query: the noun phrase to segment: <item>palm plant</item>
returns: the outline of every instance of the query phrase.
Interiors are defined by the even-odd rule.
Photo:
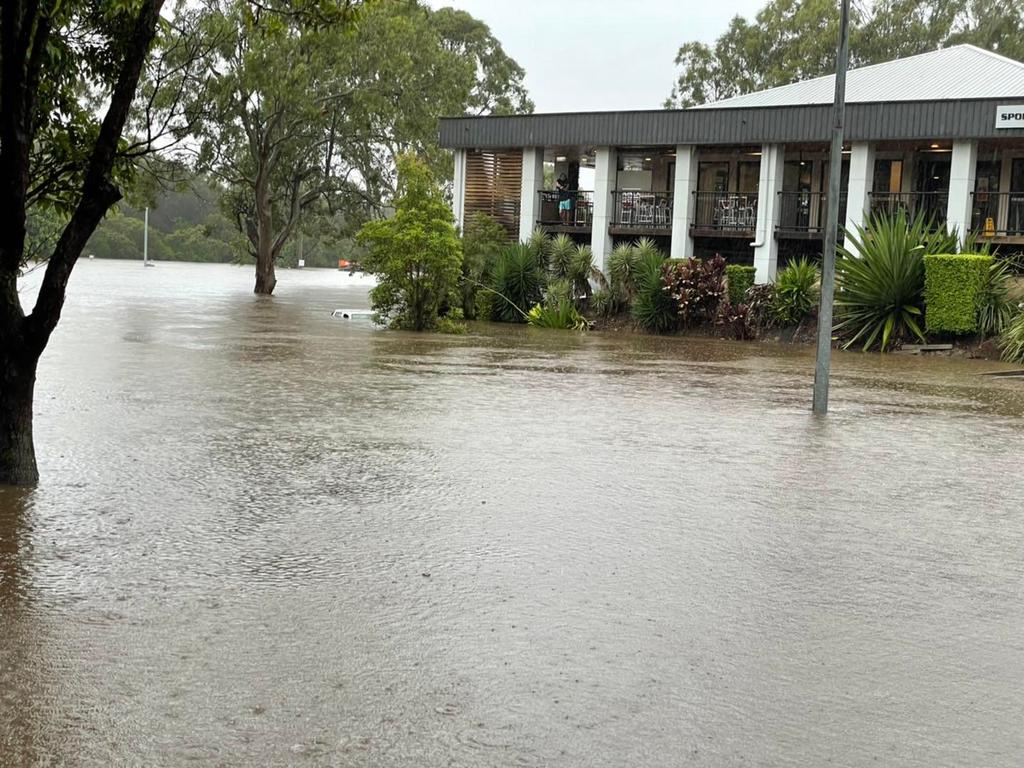
[[[664,333],[675,329],[678,324],[678,306],[668,292],[664,279],[664,269],[665,261],[660,253],[656,250],[647,254],[638,261],[636,276],[636,296],[632,306],[633,316],[639,326],[647,330],[658,333]]]
[[[977,311],[977,329],[984,336],[998,335],[1010,323],[1018,309],[1017,304],[1010,296],[1011,286],[1018,267],[1018,259],[1010,257],[1001,259],[994,259],[987,274],[979,295],[979,303]]]
[[[1024,312],[1018,312],[1007,324],[999,340],[999,344],[1002,354],[1002,359],[1008,362],[1024,363]]]
[[[875,214],[870,217],[866,228],[857,226],[856,232],[847,232],[845,245],[840,248],[836,268],[838,290],[835,303],[838,322],[833,329],[849,337],[844,346],[848,348],[860,342],[866,351],[877,343],[884,352],[895,342],[912,336],[925,341],[918,319],[923,315],[924,269],[923,255],[956,252],[957,236],[944,230],[934,231],[923,214],[910,221],[902,211],[894,215]]]
[[[779,272],[776,278],[773,309],[777,320],[783,325],[796,325],[809,315],[817,304],[820,279],[820,272],[817,265],[804,258],[789,264]]]
[[[563,233],[555,236],[547,241],[547,268],[555,278],[569,278],[572,268],[572,262],[577,249],[575,242],[567,235]]]
[[[545,282],[545,276],[540,261],[537,250],[528,243],[511,245],[502,250],[493,268],[491,276],[491,289],[494,295],[492,303],[492,319],[504,322],[525,322],[528,308],[541,301]]]

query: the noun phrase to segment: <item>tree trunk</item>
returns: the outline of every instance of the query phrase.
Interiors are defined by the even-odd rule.
[[[256,279],[254,293],[258,295],[271,295],[276,285],[275,260],[270,252],[269,243],[265,248],[262,242],[257,255],[256,270]]]
[[[37,357],[16,355],[0,351],[0,433],[0,485],[34,485],[39,479],[33,443],[33,398],[36,375]]]

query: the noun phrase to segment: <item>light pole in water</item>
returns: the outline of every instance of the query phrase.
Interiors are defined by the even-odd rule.
[[[813,397],[813,413],[826,414],[828,409],[829,374],[830,370],[836,250],[837,245],[842,151],[844,138],[846,73],[849,55],[849,0],[842,0],[836,73],[827,201],[827,213],[821,281],[821,291],[817,335],[817,349]]]

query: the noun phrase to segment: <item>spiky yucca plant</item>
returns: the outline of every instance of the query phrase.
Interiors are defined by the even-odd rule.
[[[857,227],[855,232],[846,232],[846,243],[839,248],[839,258],[836,265],[837,291],[835,304],[837,320],[834,331],[847,337],[844,347],[860,343],[865,351],[878,344],[883,352],[896,342],[912,337],[925,341],[919,320],[923,315],[924,255],[957,252],[957,234],[933,229],[930,221],[921,214],[910,222],[902,211],[894,215],[873,214],[865,227]]]

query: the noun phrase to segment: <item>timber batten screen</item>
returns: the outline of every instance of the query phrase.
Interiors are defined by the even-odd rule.
[[[484,213],[494,218],[506,229],[511,239],[518,239],[520,211],[520,198],[522,174],[522,150],[487,151],[471,150],[466,153],[465,196],[464,213],[467,223],[476,213]]]

